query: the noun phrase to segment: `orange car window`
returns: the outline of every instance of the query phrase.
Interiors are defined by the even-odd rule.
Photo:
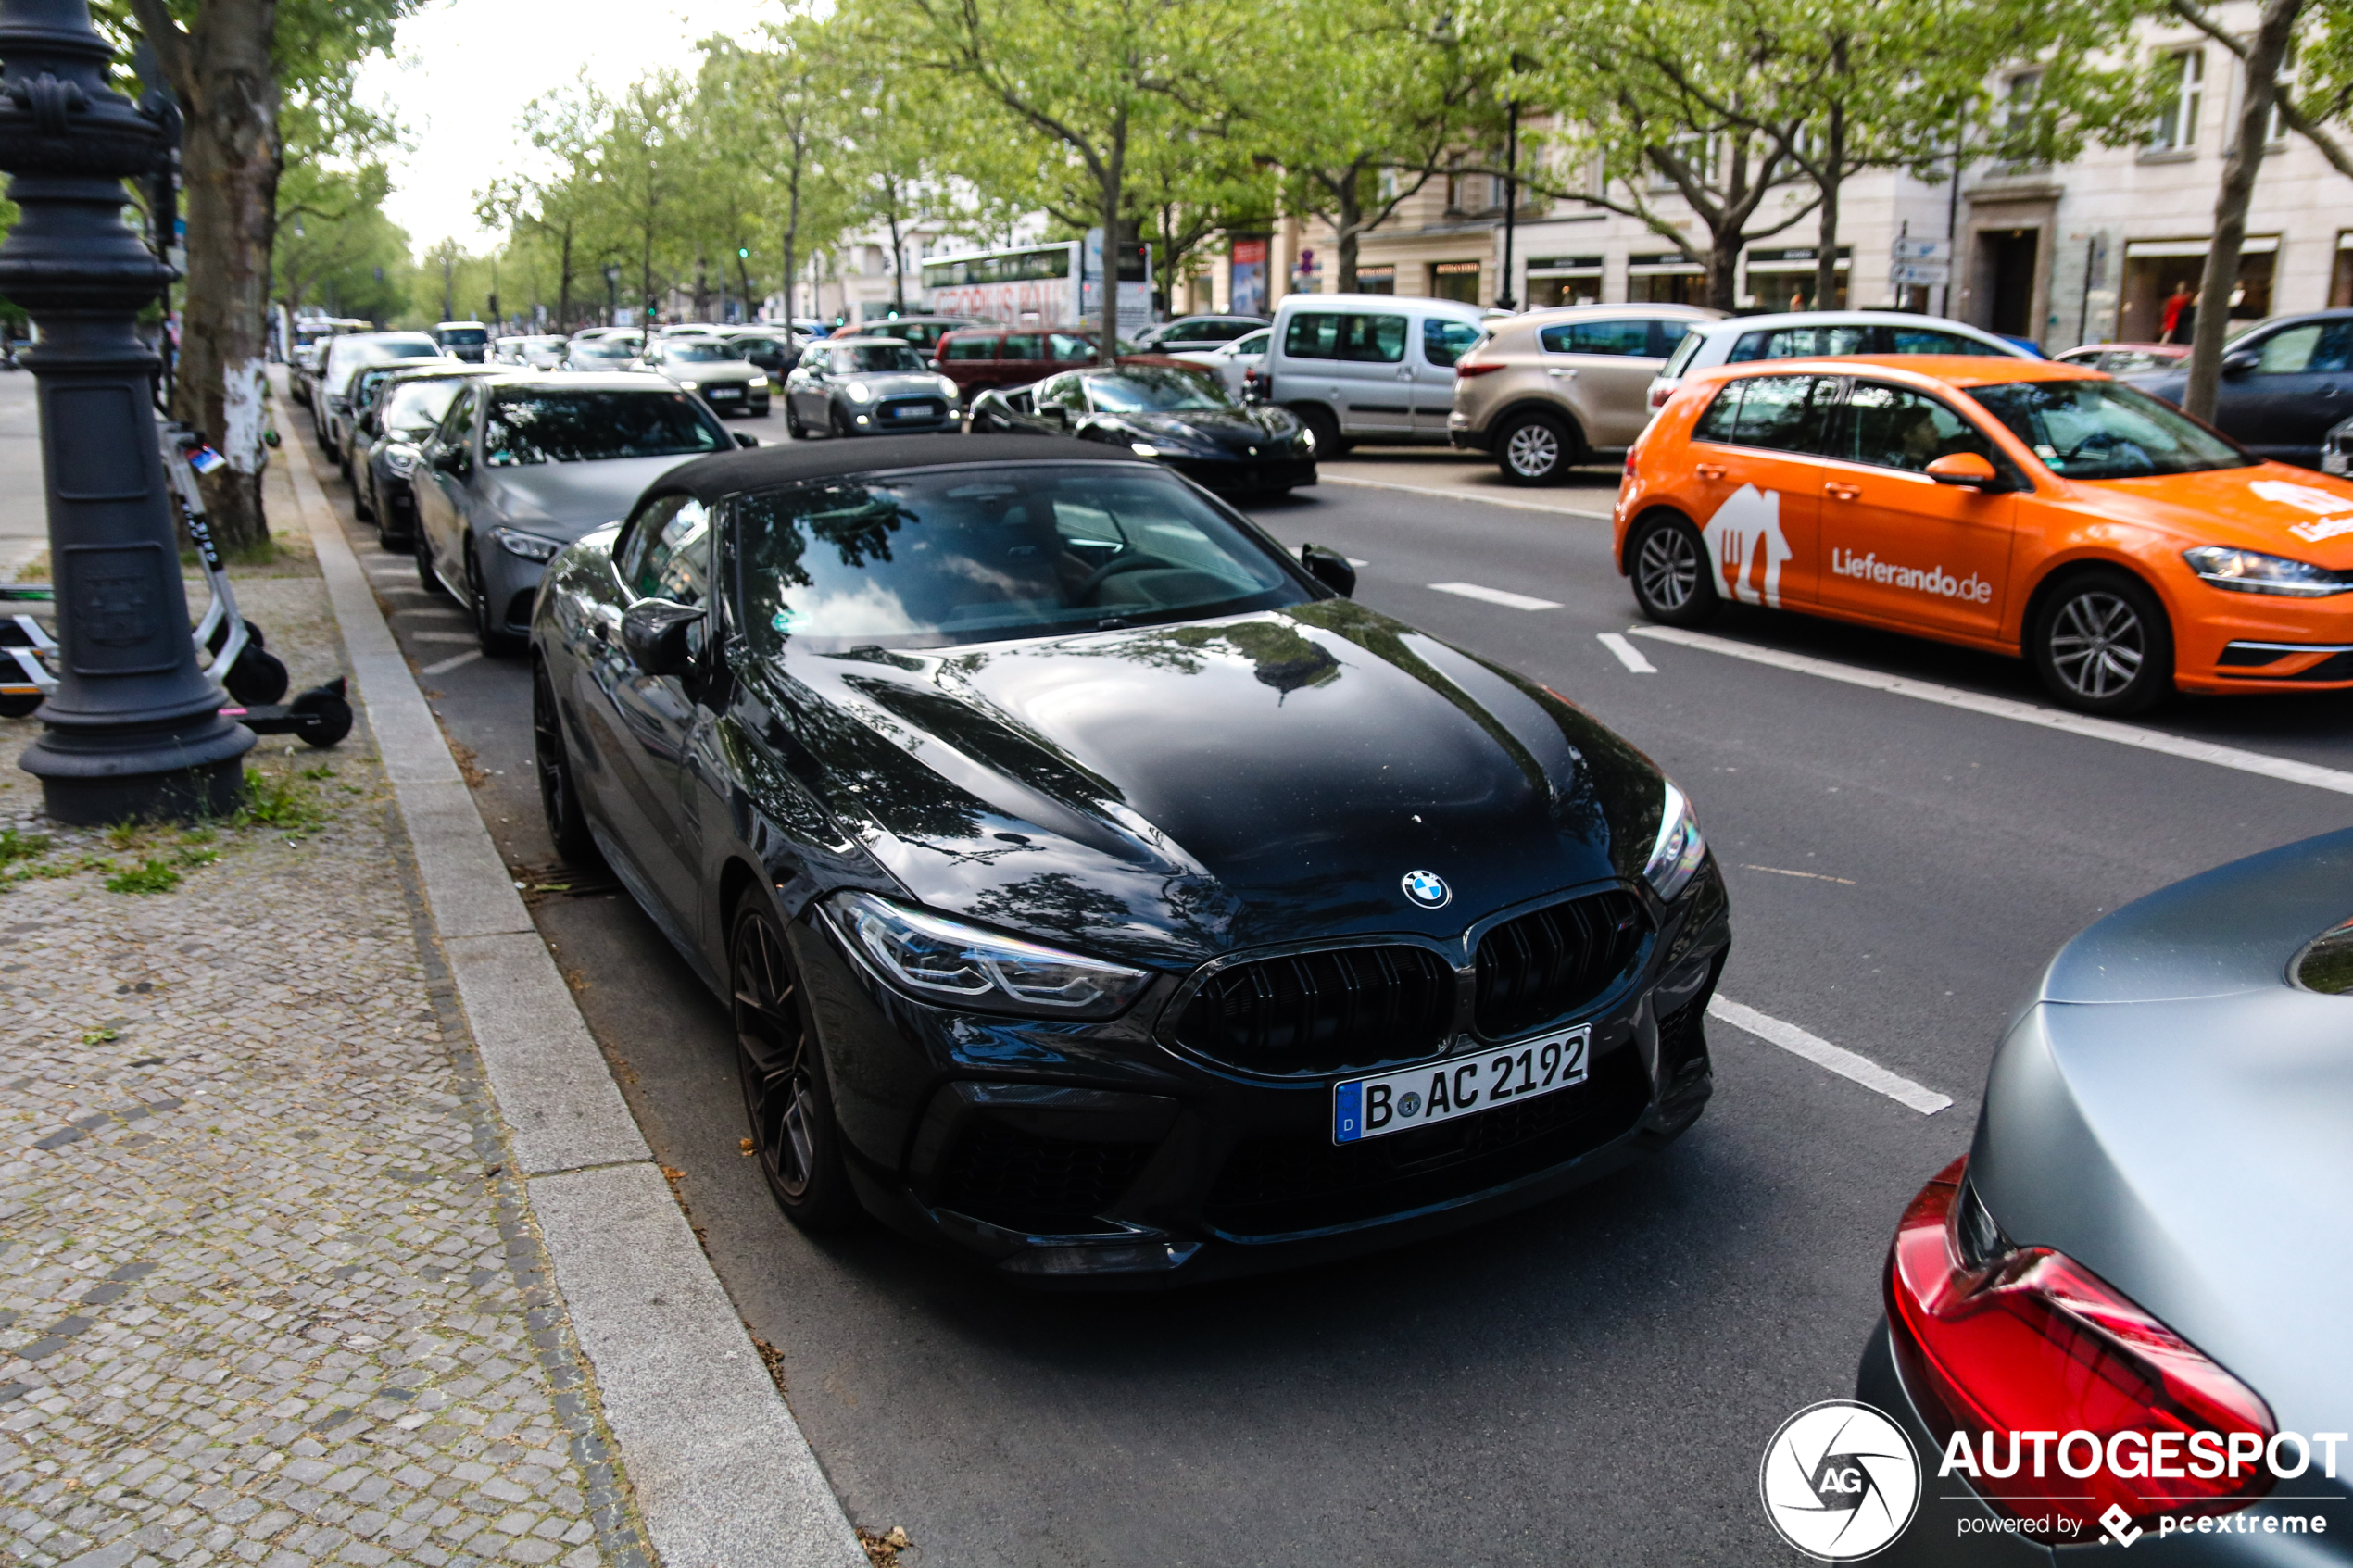
[[[1919,472],[1938,458],[1968,451],[1999,462],[1991,440],[1943,402],[1918,392],[1874,383],[1861,383],[1851,388],[1831,455],[1845,460]]]
[[[1770,450],[1812,454],[1820,453],[1830,413],[1836,401],[1839,384],[1836,378],[1806,376],[1761,376],[1745,378],[1727,384],[1694,432],[1695,438]]]

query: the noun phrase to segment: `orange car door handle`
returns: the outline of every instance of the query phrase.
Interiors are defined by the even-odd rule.
[[[1843,500],[1855,500],[1860,496],[1861,491],[1858,486],[1834,482],[1825,483],[1825,492],[1833,498]]]
[[[1695,466],[1695,471],[1698,477],[1707,480],[1719,480],[1726,476],[1727,469],[1722,465],[1708,463],[1700,463]]]

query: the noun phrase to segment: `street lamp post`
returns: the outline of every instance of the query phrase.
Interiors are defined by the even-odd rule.
[[[255,735],[220,714],[225,697],[197,665],[180,571],[176,528],[150,397],[160,363],[135,335],[135,315],[173,276],[121,220],[125,179],[150,176],[166,155],[160,116],[144,113],[105,84],[112,50],[93,30],[85,0],[0,0],[0,161],[21,217],[0,252],[0,291],[29,311],[40,328],[41,345],[23,358],[37,384],[59,647],[59,684],[39,711],[45,733],[24,752],[19,764],[43,781],[45,811],[61,822],[82,824],[232,810],[243,793],[240,760]]]

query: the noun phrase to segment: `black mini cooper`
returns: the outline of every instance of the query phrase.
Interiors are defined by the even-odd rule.
[[[1436,1233],[1545,1199],[1664,1145],[1697,1118],[1712,1086],[1702,1018],[1730,941],[1723,885],[1687,802],[1652,763],[1558,694],[1354,604],[1346,559],[1311,546],[1294,559],[1239,514],[1157,463],[1089,442],[1008,434],[983,442],[909,438],[761,448],[692,461],[656,482],[623,523],[587,535],[553,561],[533,622],[536,757],[550,828],[567,858],[602,857],[733,1012],[750,1130],[778,1203],[809,1226],[866,1211],[1035,1282],[1168,1284],[1344,1254]]]

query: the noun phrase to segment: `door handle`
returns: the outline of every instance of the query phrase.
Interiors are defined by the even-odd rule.
[[[1826,494],[1836,499],[1850,501],[1859,498],[1862,492],[1858,486],[1837,482],[1825,483],[1824,487]]]
[[[1548,376],[1557,379],[1575,379],[1577,372],[1576,369],[1548,368],[1547,372]]]
[[[1724,465],[1710,463],[1700,463],[1695,466],[1695,472],[1700,479],[1714,481],[1723,479],[1728,471]]]

